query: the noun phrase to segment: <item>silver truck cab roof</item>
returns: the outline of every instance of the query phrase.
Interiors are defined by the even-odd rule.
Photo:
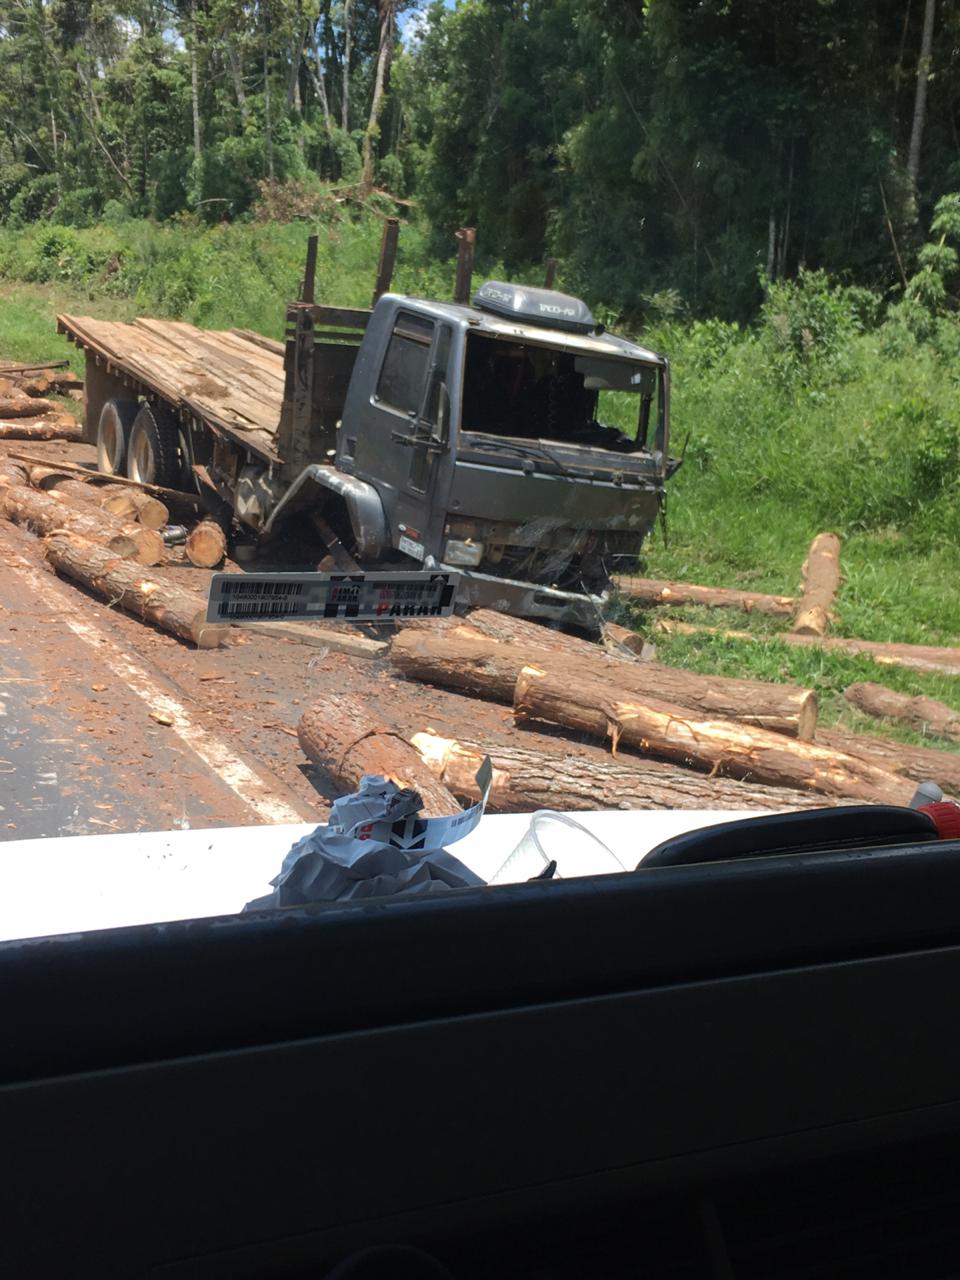
[[[500,317],[474,306],[434,301],[396,294],[385,294],[380,302],[404,303],[413,305],[419,313],[449,321],[466,330],[509,341],[530,343],[582,355],[626,360],[664,367],[668,362],[663,355],[607,332],[582,333]]]

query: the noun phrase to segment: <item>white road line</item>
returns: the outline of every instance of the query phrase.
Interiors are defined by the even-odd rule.
[[[63,596],[64,611],[60,617],[62,624],[96,651],[99,658],[152,712],[172,719],[171,729],[191,751],[265,823],[302,823],[304,816],[273,796],[267,781],[237,757],[225,743],[191,720],[186,708],[175,698],[162,690],[145,669],[99,628],[76,615],[74,606]],[[46,601],[51,591],[51,580],[13,551],[5,557],[5,563],[28,582],[37,600]]]

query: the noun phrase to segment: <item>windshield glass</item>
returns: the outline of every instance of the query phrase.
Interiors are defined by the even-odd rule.
[[[651,365],[587,357],[533,343],[514,342],[472,333],[468,336],[463,391],[463,430],[521,439],[547,439],[608,449],[631,450],[644,447],[652,415],[656,422],[657,369]]]

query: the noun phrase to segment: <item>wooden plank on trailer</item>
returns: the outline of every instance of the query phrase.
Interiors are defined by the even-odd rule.
[[[262,348],[267,351],[282,357],[284,353],[284,344],[248,329],[233,328],[229,331],[234,335]]]

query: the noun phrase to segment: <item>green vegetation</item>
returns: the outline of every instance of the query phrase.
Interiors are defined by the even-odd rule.
[[[673,450],[686,458],[669,491],[669,542],[658,531],[647,548],[650,574],[794,593],[809,540],[823,528],[842,534],[845,577],[836,630],[871,639],[953,644],[960,633],[955,551],[960,540],[960,373],[960,126],[960,8],[930,1],[862,6],[815,0],[773,6],[764,0],[456,0],[134,0],[0,0],[0,357],[38,359],[67,353],[51,322],[56,309],[126,317],[139,311],[282,336],[284,302],[297,294],[307,231],[321,230],[317,295],[349,306],[368,302],[384,214],[405,218],[395,287],[424,297],[449,294],[454,228],[478,227],[478,273],[540,283],[545,256],[558,258],[558,286],[584,296],[602,321],[670,354],[673,367]],[[782,645],[769,621],[686,612],[689,620],[762,632],[762,642],[659,636],[663,657],[695,667],[814,682],[822,692],[825,718],[850,717],[839,696],[845,683],[865,677],[960,704],[959,683]]]

